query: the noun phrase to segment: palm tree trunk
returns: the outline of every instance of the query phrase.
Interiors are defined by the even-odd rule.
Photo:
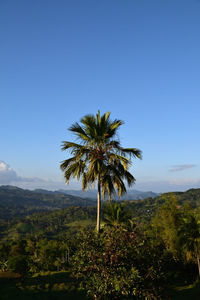
[[[111,202],[111,193],[109,191],[109,202]]]
[[[200,258],[198,254],[197,257],[197,262],[198,266],[199,278],[200,276]]]
[[[101,205],[101,189],[100,178],[98,181],[98,189],[97,204],[97,233],[99,233],[100,229],[100,221]]]

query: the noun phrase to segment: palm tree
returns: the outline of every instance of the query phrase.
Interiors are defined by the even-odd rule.
[[[62,162],[60,166],[64,173],[66,184],[72,178],[82,179],[82,189],[84,190],[88,188],[97,181],[97,232],[99,232],[100,228],[101,195],[102,191],[104,196],[107,193],[110,197],[117,189],[119,197],[126,192],[126,188],[124,182],[125,179],[130,187],[135,182],[135,178],[133,176],[128,170],[131,164],[131,157],[137,157],[141,159],[141,150],[134,148],[125,148],[121,147],[120,142],[114,139],[120,126],[123,124],[123,121],[116,119],[113,121],[110,120],[110,112],[105,113],[101,116],[100,111],[95,115],[86,115],[80,120],[80,124],[76,122],[68,129],[75,134],[80,141],[80,143],[65,141],[62,144],[62,150],[69,150],[72,156]]]
[[[116,227],[120,225],[127,220],[126,215],[121,204],[116,202],[111,202],[106,205],[104,209],[104,219],[107,225],[110,226]]]

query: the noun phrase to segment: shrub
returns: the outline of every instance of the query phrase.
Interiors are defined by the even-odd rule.
[[[87,291],[88,295],[92,296],[96,299],[118,299],[124,297],[141,298],[146,297],[149,299],[159,299],[160,288],[164,277],[161,266],[163,257],[162,249],[154,249],[148,238],[137,229],[131,230],[127,228],[118,227],[116,228],[106,228],[99,236],[92,232],[85,232],[80,240],[80,246],[73,258],[73,276],[81,280],[81,287]]]

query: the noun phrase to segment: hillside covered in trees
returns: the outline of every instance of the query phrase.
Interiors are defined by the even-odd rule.
[[[109,298],[126,299],[164,299],[169,296],[171,300],[188,293],[183,290],[178,292],[174,288],[174,283],[178,286],[190,285],[194,298],[200,294],[198,286],[193,284],[198,276],[200,232],[199,224],[200,220],[200,189],[192,189],[185,192],[166,193],[154,198],[147,198],[143,200],[132,200],[110,203],[104,202],[102,211],[103,219],[100,237],[95,234],[96,208],[93,200],[86,200],[61,194],[31,192],[22,190],[2,187],[1,191],[0,252],[0,281],[4,284],[1,288],[2,299],[12,299],[18,295],[23,299],[32,299],[33,294],[36,299],[50,299],[56,295],[60,299],[67,297],[74,299],[88,299],[97,293],[99,299]],[[129,294],[135,289],[135,296]],[[34,291],[29,288],[34,285]]]
[[[44,235],[49,238],[55,238],[65,236],[67,232],[75,232],[86,226],[95,227],[96,209],[96,202],[90,199],[85,199],[61,193],[47,192],[34,192],[9,186],[0,187],[0,218],[1,238],[12,240],[15,236],[21,237],[25,237],[37,235]],[[142,200],[133,200],[121,201],[121,207],[127,218],[141,224],[150,222],[160,207],[171,197],[175,197],[179,206],[190,205],[191,208],[196,209],[200,206],[200,189],[192,189],[184,192],[165,193],[155,198],[150,197]],[[104,201],[103,208],[105,208],[108,201]]]
[[[17,217],[22,217],[33,213],[37,213],[47,211],[51,211],[57,209],[65,208],[71,206],[93,206],[95,202],[90,199],[83,199],[83,198],[70,195],[59,192],[56,193],[48,191],[42,190],[38,190],[34,191],[26,190],[16,187],[10,186],[0,186],[0,219],[11,219]]]

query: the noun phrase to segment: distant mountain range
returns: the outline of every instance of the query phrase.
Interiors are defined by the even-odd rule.
[[[148,192],[144,192],[136,190],[127,190],[127,193],[121,197],[120,196],[119,200],[139,200],[144,199],[149,197],[154,198],[158,196],[159,194],[149,191]],[[63,193],[79,197],[86,198],[95,199],[96,201],[97,196],[97,192],[94,188],[93,190],[84,191],[80,190],[60,190],[53,193],[55,193],[60,192],[58,193]],[[118,198],[116,196],[115,198],[118,199]]]
[[[39,213],[39,212],[48,211],[65,208],[73,206],[79,207],[84,206],[95,206],[96,203],[91,199],[84,199],[79,197],[66,194],[58,192],[52,192],[44,190],[38,190],[34,191],[26,190],[16,187],[12,186],[0,186],[0,220],[3,213],[3,217],[7,216],[8,219],[14,216],[22,217],[28,214]]]
[[[2,220],[9,220],[16,217],[20,218],[37,213],[46,212],[72,207],[81,207],[96,206],[96,190],[92,190],[85,192],[78,190],[70,190],[50,191],[39,189],[33,191],[27,190],[12,186],[0,186],[0,228]],[[175,196],[181,205],[187,202],[194,208],[200,206],[200,189],[191,189],[185,192],[173,192],[159,195],[152,192],[142,192],[134,190],[128,190],[128,193],[123,197],[126,201],[126,205],[132,205],[143,212],[148,206],[148,210],[155,211],[166,199],[172,195],[176,195]]]
[[[97,191],[95,190],[91,190],[84,192],[81,190],[68,190],[50,191],[42,189],[37,189],[33,191],[20,188],[13,186],[8,185],[6,186],[0,186],[0,219],[3,218],[9,219],[15,216],[22,217],[26,216],[28,214],[38,213],[46,211],[51,211],[57,209],[61,209],[69,207],[75,207],[94,206],[96,205]],[[157,194],[150,192],[141,192],[133,190],[129,190],[127,194],[119,200],[138,200],[150,197],[153,198],[157,196]]]
[[[70,205],[76,206],[95,205],[92,201],[96,201],[97,197],[97,192],[95,189],[86,191],[78,190],[66,190],[50,191],[43,189],[37,189],[33,191],[24,189],[9,185],[4,186],[0,186],[0,205],[5,204],[7,205],[14,200],[15,205],[19,204],[22,205],[33,205],[31,204],[42,206],[48,206],[49,205],[54,207],[63,208]],[[119,200],[139,200],[144,199],[149,197],[154,198],[160,195],[155,193],[151,192],[143,192],[135,190],[128,190],[126,194],[122,196]],[[116,197],[117,201],[119,199]]]

